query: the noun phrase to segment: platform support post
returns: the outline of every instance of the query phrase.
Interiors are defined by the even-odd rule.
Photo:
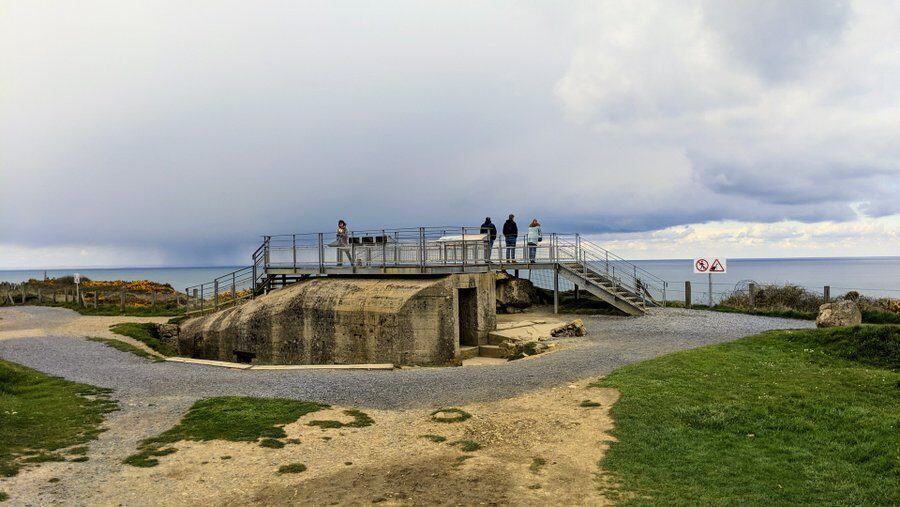
[[[559,312],[559,269],[557,264],[554,269],[554,314],[558,314]]]

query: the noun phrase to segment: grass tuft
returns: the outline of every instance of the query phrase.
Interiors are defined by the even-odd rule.
[[[0,502],[2,502],[8,500],[9,497],[8,494],[2,491],[0,491]]]
[[[281,448],[285,447],[285,443],[277,439],[271,438],[265,438],[260,441],[259,446],[267,448]]]
[[[158,331],[158,325],[153,323],[123,323],[110,326],[110,331],[119,334],[133,338],[145,344],[153,350],[165,356],[174,356],[179,353],[174,347],[161,341]]]
[[[284,465],[278,468],[278,473],[282,474],[291,473],[300,473],[306,471],[307,469],[306,465],[302,463],[293,463],[295,464]]]
[[[613,500],[642,504],[760,504],[774,505],[851,503],[862,505],[898,505],[896,445],[896,429],[900,423],[900,373],[896,372],[898,328],[863,326],[851,328],[768,332],[729,343],[680,352],[618,369],[600,382],[601,386],[618,389],[622,395],[611,411],[616,439],[599,465],[613,474],[620,487],[611,494]]]
[[[472,415],[459,408],[441,408],[431,413],[431,419],[436,422],[447,423],[453,423],[465,421],[471,417]],[[448,416],[447,414],[454,414]]]
[[[600,407],[602,403],[591,401],[593,400],[585,399],[587,400],[582,400],[579,405],[580,407],[587,408],[591,408]]]
[[[162,362],[164,360],[146,351],[126,342],[120,340],[96,337],[88,337],[87,340],[100,343],[116,349],[120,351],[130,353],[143,358],[151,360],[155,362]]]
[[[426,435],[421,435],[420,438],[424,438],[431,441],[431,442],[440,443],[447,441],[446,437],[440,436],[441,435],[429,434],[424,434]]]
[[[458,447],[464,452],[474,452],[481,449],[482,445],[474,441],[468,440],[459,440],[450,443],[449,445]]]
[[[109,397],[111,390],[67,381],[57,377],[53,377],[14,363],[0,360],[0,476],[10,477],[15,476],[24,464],[48,461],[65,461],[64,457],[55,451],[86,443],[94,439],[103,431],[100,427],[106,414],[117,409],[118,404]]]
[[[308,423],[309,426],[317,426],[323,429],[330,429],[346,427],[358,428],[370,426],[370,425],[374,424],[374,420],[367,414],[361,411],[353,409],[343,411],[347,415],[351,416],[355,419],[348,423],[344,423],[334,420],[313,420]]]
[[[254,442],[260,439],[277,439],[287,437],[282,426],[294,422],[302,416],[329,407],[323,404],[278,398],[226,397],[215,397],[196,401],[178,425],[156,437],[143,440],[138,448],[139,452],[125,459],[125,463],[134,466],[155,466],[159,461],[151,458],[168,449],[160,449],[165,445],[184,440],[204,441],[217,440]]]
[[[529,468],[531,472],[537,474],[547,462],[544,458],[538,457],[533,457],[532,462]]]

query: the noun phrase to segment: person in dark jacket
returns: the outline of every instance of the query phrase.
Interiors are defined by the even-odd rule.
[[[482,234],[486,234],[485,241],[485,254],[484,256],[485,260],[490,260],[492,248],[497,236],[497,230],[490,217],[486,217],[485,222],[481,225],[480,232]]]
[[[515,253],[518,234],[518,230],[516,222],[514,220],[514,215],[510,213],[508,220],[504,223],[502,231],[505,239],[506,247],[506,252],[505,256],[506,260],[510,260],[515,261],[516,254]]]

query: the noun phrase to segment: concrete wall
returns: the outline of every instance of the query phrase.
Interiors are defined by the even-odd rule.
[[[182,324],[179,342],[180,353],[187,356],[232,361],[237,360],[236,352],[252,354],[254,364],[350,364],[355,363],[452,364],[459,353],[458,304],[457,289],[472,287],[477,293],[477,333],[481,344],[496,324],[494,279],[491,273],[476,274],[456,274],[437,277],[329,277],[306,280],[248,302],[241,306],[203,317],[191,319]]]

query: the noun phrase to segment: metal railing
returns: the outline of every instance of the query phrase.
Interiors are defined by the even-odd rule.
[[[441,267],[468,269],[555,269],[558,264],[582,271],[586,275],[591,271],[613,287],[633,293],[649,303],[666,299],[666,282],[652,274],[577,234],[548,233],[530,244],[525,233],[510,238],[499,234],[493,240],[477,226],[444,226],[350,231],[343,242],[333,233],[313,233],[266,235],[252,256],[251,265],[202,284],[188,287],[189,313],[211,311],[251,298],[267,287],[272,272],[310,275],[336,273],[369,273],[387,269],[427,273]]]

